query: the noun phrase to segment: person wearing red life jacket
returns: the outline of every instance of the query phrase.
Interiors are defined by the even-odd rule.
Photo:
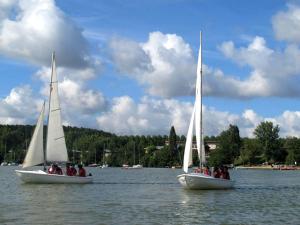
[[[66,164],[66,175],[69,176],[73,176],[72,170],[70,166],[70,164]]]
[[[203,172],[205,175],[211,176],[211,174],[210,170],[208,166],[205,166]]]
[[[53,165],[55,166],[55,174],[59,175],[63,175],[62,169],[57,165]]]
[[[86,172],[84,168],[83,168],[81,164],[79,164],[78,167],[79,171],[78,169],[78,176],[82,177],[86,177]]]
[[[71,170],[71,174],[73,174],[70,176],[76,176],[77,175],[77,171],[73,163],[70,169]]]
[[[213,174],[214,178],[220,178],[221,174],[220,170],[217,166],[216,168],[215,166]]]
[[[226,166],[224,166],[222,177],[223,179],[227,179],[230,180],[230,175],[228,169],[228,167]]]

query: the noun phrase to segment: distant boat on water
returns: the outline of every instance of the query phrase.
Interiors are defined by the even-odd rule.
[[[91,183],[93,180],[91,176],[87,177],[72,176],[53,174],[49,174],[45,172],[46,168],[46,162],[65,163],[69,161],[61,119],[60,105],[58,91],[58,83],[56,71],[55,56],[53,52],[52,59],[52,68],[50,88],[49,105],[48,124],[46,150],[44,153],[43,138],[44,117],[45,105],[45,101],[40,114],[26,155],[22,167],[26,168],[41,164],[44,164],[44,170],[15,170],[17,175],[20,177],[23,182],[30,183]]]
[[[108,164],[104,164],[99,167],[103,168],[108,168],[109,167]]]
[[[199,51],[197,71],[196,88],[196,96],[193,111],[191,117],[187,135],[184,154],[183,169],[185,173],[177,176],[178,180],[183,187],[187,189],[228,189],[233,187],[234,181],[219,178],[215,178],[211,176],[203,174],[202,172],[198,173],[188,173],[188,169],[191,164],[192,166],[192,149],[193,131],[195,126],[197,150],[199,158],[200,164],[200,171],[202,171],[202,166],[206,163],[204,143],[203,135],[202,118],[202,33],[200,33],[200,46]]]
[[[89,164],[88,167],[98,167],[98,164],[94,163],[93,164]]]
[[[8,163],[7,162],[3,162],[2,161],[1,166],[8,166]]]

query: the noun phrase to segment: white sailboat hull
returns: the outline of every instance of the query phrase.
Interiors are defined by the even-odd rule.
[[[229,189],[233,188],[234,184],[234,182],[235,181],[218,178],[214,178],[210,176],[199,173],[191,173],[187,174],[182,174],[177,176],[178,180],[182,186],[186,189],[197,190],[208,190],[225,189]]]
[[[53,174],[49,174],[41,170],[32,171],[20,170],[15,170],[16,174],[20,177],[22,181],[26,183],[45,184],[67,184],[65,183],[72,184],[84,184],[91,183],[93,182],[93,178],[91,176],[87,177],[70,176]]]

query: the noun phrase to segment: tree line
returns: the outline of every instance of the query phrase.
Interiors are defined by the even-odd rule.
[[[176,135],[175,127],[171,127],[169,135],[141,136],[119,136],[106,132],[94,129],[71,127],[64,127],[67,148],[70,161],[76,163],[82,163],[86,165],[94,163],[99,164],[107,163],[110,166],[121,166],[125,164],[131,165],[139,163],[146,167],[162,167],[181,166],[183,160],[185,137]],[[215,166],[224,164],[245,165],[256,165],[266,162],[271,163],[290,164],[294,165],[300,163],[300,139],[296,137],[279,138],[280,127],[271,122],[267,121],[259,124],[255,129],[253,134],[253,138],[240,138],[239,129],[236,125],[231,125],[217,136],[205,137],[205,142],[212,141],[217,141],[217,149],[210,151],[208,159],[208,165]],[[26,125],[0,125],[0,162],[4,161],[22,163],[29,145],[34,126]],[[193,161],[194,165],[199,165],[197,154],[193,154]],[[208,152],[208,145],[206,149]]]

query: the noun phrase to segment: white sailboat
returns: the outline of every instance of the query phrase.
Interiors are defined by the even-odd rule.
[[[56,71],[55,58],[54,52],[52,55],[52,68],[50,88],[49,107],[48,122],[47,139],[46,150],[44,153],[43,134],[43,128],[45,105],[44,103],[35,128],[26,156],[22,165],[23,169],[44,163],[44,171],[45,169],[46,161],[58,163],[68,162],[68,157],[63,128],[62,126],[61,119],[60,106],[58,92],[58,83]],[[15,170],[17,174],[23,182],[30,183],[92,183],[92,177],[84,177],[72,176],[53,174],[49,174],[42,170]]]
[[[177,176],[180,183],[184,188],[189,189],[228,189],[233,187],[235,181],[219,178],[215,178],[211,176],[200,173],[188,173],[188,168],[192,163],[192,153],[193,131],[195,126],[196,141],[198,156],[199,156],[200,166],[201,170],[206,161],[204,143],[203,135],[202,118],[202,33],[200,33],[200,46],[199,51],[197,71],[196,88],[196,96],[193,110],[188,130],[186,141],[184,156],[183,166],[183,170],[185,173]]]

